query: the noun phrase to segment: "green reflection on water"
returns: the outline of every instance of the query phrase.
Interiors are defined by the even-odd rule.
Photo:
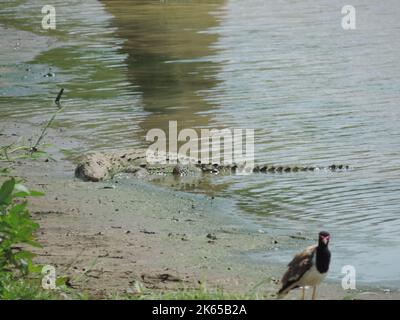
[[[178,120],[179,124],[185,127],[200,127],[209,125],[210,116],[198,113],[212,110],[213,106],[202,99],[201,92],[214,87],[217,83],[215,76],[218,71],[219,64],[211,59],[216,50],[211,46],[217,41],[217,35],[211,32],[204,32],[219,25],[218,14],[212,14],[221,9],[225,1],[208,2],[202,1],[171,1],[163,3],[156,1],[104,1],[106,9],[115,17],[112,21],[112,25],[117,27],[116,35],[126,40],[120,50],[128,55],[127,62],[128,66],[127,77],[132,84],[137,85],[141,94],[143,109],[151,113],[139,123],[141,128],[146,131],[155,127],[167,130],[169,120]]]

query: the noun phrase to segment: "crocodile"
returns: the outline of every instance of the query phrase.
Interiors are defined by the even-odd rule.
[[[111,179],[115,175],[119,173],[131,173],[138,177],[144,177],[150,175],[198,176],[205,174],[236,174],[243,173],[243,170],[250,170],[250,173],[279,173],[302,172],[325,170],[328,171],[342,171],[349,170],[349,166],[342,164],[333,164],[325,167],[311,166],[256,164],[250,167],[246,167],[246,163],[232,164],[204,163],[188,156],[170,154],[166,153],[163,161],[159,161],[155,158],[148,157],[146,153],[147,149],[131,149],[129,150],[106,152],[97,152],[84,155],[80,160],[75,171],[75,176],[83,180],[96,182]]]

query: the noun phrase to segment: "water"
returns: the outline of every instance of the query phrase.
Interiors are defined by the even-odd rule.
[[[179,1],[89,1],[53,1],[57,11],[57,30],[49,32],[40,29],[42,1],[23,1],[0,3],[0,26],[24,30],[23,39],[11,29],[1,33],[8,39],[9,46],[0,48],[0,117],[20,118],[43,121],[43,113],[53,109],[50,102],[60,87],[67,88],[64,103],[67,107],[57,123],[85,142],[87,149],[107,149],[147,145],[144,136],[150,128],[168,128],[168,120],[177,120],[179,128],[254,128],[256,133],[256,159],[265,163],[315,165],[342,163],[351,165],[355,170],[343,173],[306,173],[228,177],[216,177],[206,191],[233,199],[236,203],[237,212],[269,233],[280,235],[301,232],[312,235],[322,229],[331,231],[333,258],[332,279],[340,279],[341,266],[349,264],[356,267],[359,283],[399,286],[400,206],[398,202],[400,191],[400,103],[399,54],[400,8],[395,1],[353,1],[357,16],[357,30],[345,31],[341,28],[341,1],[265,1],[261,0]],[[287,262],[297,247],[278,253],[254,253],[251,258],[260,263],[271,261]],[[12,54],[27,43],[35,58]],[[44,77],[50,70],[55,77]]]

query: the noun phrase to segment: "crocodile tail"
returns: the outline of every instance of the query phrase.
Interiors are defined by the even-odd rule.
[[[266,165],[257,165],[253,168],[253,172],[270,173],[280,173],[297,172],[314,171],[325,170],[334,171],[338,171],[349,170],[349,166],[341,164],[337,165],[334,164],[326,167],[302,166],[288,166]]]

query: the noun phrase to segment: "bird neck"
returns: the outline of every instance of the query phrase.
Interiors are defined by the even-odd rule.
[[[321,245],[321,244],[317,247],[316,252],[316,266],[317,270],[321,273],[325,273],[328,271],[330,262],[330,252],[327,246],[325,245]]]

